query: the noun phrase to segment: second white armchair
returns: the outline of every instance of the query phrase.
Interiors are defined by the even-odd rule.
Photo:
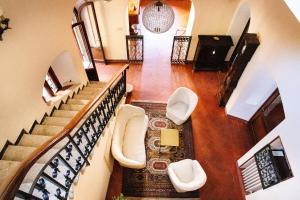
[[[206,174],[197,160],[186,159],[177,162],[171,163],[168,167],[168,174],[171,181],[173,185],[177,192],[184,192],[193,191],[198,189],[202,187],[206,182],[207,178]]]

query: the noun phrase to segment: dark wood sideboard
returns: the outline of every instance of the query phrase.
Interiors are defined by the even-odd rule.
[[[225,58],[228,52],[228,51],[233,44],[232,40],[230,36],[220,35],[198,35],[198,43],[193,63],[193,70],[196,71],[201,70],[216,71],[221,70],[224,68],[225,64]]]

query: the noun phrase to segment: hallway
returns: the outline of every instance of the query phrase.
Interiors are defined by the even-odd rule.
[[[191,6],[191,1],[189,0],[177,1],[179,0],[166,0],[165,2],[173,8],[175,14],[175,18],[174,23],[170,30],[164,33],[158,34],[152,33],[145,28],[142,24],[142,13],[144,9],[152,0],[142,0],[141,3],[141,13],[139,16],[139,21],[141,32],[144,37],[144,61],[150,66],[150,64],[157,65],[164,63],[170,63],[171,52],[172,50],[173,38],[175,35],[178,29],[186,28],[188,20]]]

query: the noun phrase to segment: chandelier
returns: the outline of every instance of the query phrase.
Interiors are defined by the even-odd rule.
[[[164,3],[160,0],[156,1],[153,2],[148,5],[147,5],[143,12],[142,19],[143,24],[147,30],[148,30],[154,33],[163,33],[169,30],[172,26],[173,25],[175,16],[172,8]]]

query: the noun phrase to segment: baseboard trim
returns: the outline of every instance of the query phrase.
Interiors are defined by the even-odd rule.
[[[105,61],[109,64],[118,63],[123,63],[128,64],[128,60],[126,59],[127,60],[123,59],[108,59]]]
[[[0,153],[0,160],[1,160],[5,152],[9,145],[13,145],[13,143],[8,140],[7,140]]]
[[[28,134],[27,133],[24,129],[22,129],[14,145],[18,145],[24,134]]]
[[[35,126],[35,125],[40,124],[36,121],[38,120],[35,120],[32,125],[30,129],[29,130],[29,134],[31,134]]]
[[[193,64],[195,62],[192,60],[188,60],[187,59],[186,64]]]
[[[248,121],[234,116],[227,114],[226,114],[228,118],[238,121],[245,124],[248,124]]]

